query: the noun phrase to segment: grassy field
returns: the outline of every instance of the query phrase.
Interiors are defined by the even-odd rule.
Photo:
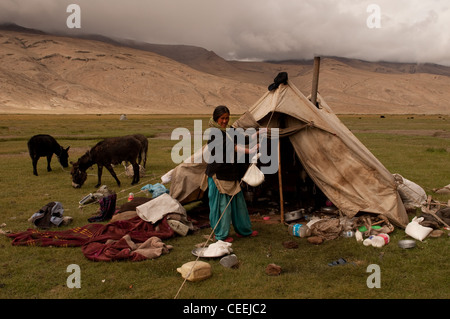
[[[439,238],[428,238],[409,251],[398,248],[397,242],[407,237],[403,229],[396,229],[391,235],[391,242],[382,248],[366,247],[356,242],[354,238],[338,238],[316,246],[308,243],[305,238],[292,237],[282,223],[266,223],[254,221],[254,229],[260,232],[259,237],[235,239],[233,248],[240,261],[238,269],[224,268],[217,259],[207,260],[212,266],[213,277],[200,282],[186,282],[178,295],[178,299],[232,299],[306,299],[317,298],[340,299],[413,299],[418,298],[437,299],[450,297],[449,242],[447,232]],[[106,170],[102,182],[118,193],[118,205],[125,203],[129,192],[138,192],[143,185],[160,182],[159,177],[174,167],[170,154],[172,147],[178,142],[170,140],[170,134],[175,127],[185,127],[192,131],[195,116],[162,116],[128,115],[127,121],[119,121],[119,115],[0,115],[0,224],[3,231],[19,232],[31,228],[28,218],[48,202],[59,201],[64,205],[64,215],[73,217],[73,223],[57,230],[86,225],[99,206],[93,205],[80,209],[78,203],[83,196],[96,190],[96,168],[89,171],[88,179],[81,189],[71,187],[70,168],[62,169],[54,156],[52,162],[53,172],[46,172],[46,159],[41,158],[38,164],[38,177],[33,175],[26,143],[33,134],[44,133],[51,134],[65,147],[70,146],[70,160],[74,161],[103,137],[140,133],[149,137],[149,154],[147,175],[133,188],[119,166],[116,171],[123,183],[120,190]],[[14,247],[6,236],[0,236],[0,299],[173,299],[184,281],[176,269],[185,263],[196,259],[191,253],[196,244],[203,242],[210,229],[203,229],[185,237],[175,237],[163,242],[173,246],[171,252],[156,259],[139,262],[93,262],[84,257],[80,248],[44,247]],[[432,189],[450,184],[450,116],[340,116],[339,117],[392,173],[398,173],[422,186],[435,199],[446,203],[450,196],[432,194]],[[68,276],[67,267],[72,264],[79,265],[81,272],[81,288],[69,288],[66,283]],[[381,288],[368,288],[367,281],[370,274],[366,268],[372,264],[379,265],[381,270]],[[270,262],[282,266],[281,276],[266,276],[265,269]],[[342,257],[352,263],[331,268],[328,263]],[[282,242],[294,239],[300,246],[296,249],[285,249]],[[207,115],[203,119],[206,128]]]

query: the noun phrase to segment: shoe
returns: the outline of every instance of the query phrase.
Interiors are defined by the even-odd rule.
[[[234,237],[229,237],[231,236],[228,237],[223,240],[222,241],[230,243],[232,243],[234,239],[232,238]],[[214,240],[218,240],[217,239],[214,235]]]
[[[231,243],[233,242],[233,238],[232,237],[228,237],[224,240],[222,241],[226,242]]]
[[[237,232],[236,235],[236,236],[240,238],[247,237],[254,237],[258,235],[258,231],[253,231],[251,234],[246,236],[238,234]]]

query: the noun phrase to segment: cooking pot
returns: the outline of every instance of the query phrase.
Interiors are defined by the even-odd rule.
[[[284,220],[287,222],[295,220],[302,218],[305,211],[304,209],[300,209],[298,210],[293,211],[289,212],[286,212],[284,215]]]

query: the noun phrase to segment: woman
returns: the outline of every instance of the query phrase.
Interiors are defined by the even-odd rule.
[[[236,160],[238,151],[248,154],[256,153],[257,145],[250,150],[249,149],[235,144],[234,141],[226,131],[232,127],[229,126],[230,112],[226,106],[217,106],[213,112],[213,116],[210,120],[209,126],[214,129],[216,133],[219,129],[221,134],[212,134],[208,142],[208,149],[212,157],[216,155],[217,146],[221,146],[223,151],[223,157],[208,164],[205,172],[208,177],[208,191],[210,211],[210,220],[211,226],[214,230],[216,240],[222,240],[228,242],[232,242],[233,238],[229,236],[230,223],[232,223],[237,236],[240,237],[258,235],[257,231],[253,231],[246,204],[240,185],[241,175],[240,165]],[[232,149],[232,154],[226,152]],[[234,161],[229,160],[233,157]]]

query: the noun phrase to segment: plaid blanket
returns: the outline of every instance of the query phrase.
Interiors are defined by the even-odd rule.
[[[105,225],[100,224],[89,224],[84,226],[60,231],[42,231],[34,229],[29,229],[25,231],[6,235],[12,239],[12,245],[19,246],[47,246],[70,247],[77,247],[81,246],[91,238],[92,238],[95,233]]]
[[[29,229],[23,232],[8,234],[7,236],[12,239],[12,245],[19,246],[44,246],[71,247],[81,247],[82,251],[86,258],[96,261],[106,261],[125,260],[138,261],[147,259],[147,257],[137,253],[130,248],[130,243],[138,245],[147,241],[152,237],[156,237],[162,239],[172,238],[176,234],[167,222],[167,217],[154,224],[147,222],[137,216],[127,220],[120,220],[106,224],[88,224],[84,226],[61,231],[41,231],[34,229]],[[165,251],[165,247],[161,247],[161,252]]]
[[[167,222],[167,216],[155,224],[145,221],[138,216],[127,220],[120,220],[106,224],[103,228],[99,229],[88,241],[84,243],[82,249],[83,253],[88,259],[96,261],[130,260],[137,261],[147,259],[133,252],[133,250],[130,246],[130,240],[134,243],[143,243],[152,237],[157,237],[161,239],[165,239],[173,237],[175,233]],[[123,239],[127,234],[128,242]]]

